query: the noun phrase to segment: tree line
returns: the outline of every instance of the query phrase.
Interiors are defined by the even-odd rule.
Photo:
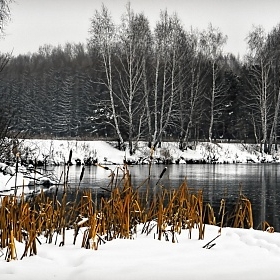
[[[252,141],[263,144],[266,152],[270,152],[273,144],[277,143],[280,95],[279,68],[280,55],[279,51],[280,26],[267,33],[260,27],[253,27],[247,38],[248,52],[242,61],[231,54],[223,54],[223,47],[228,39],[221,31],[210,24],[206,30],[186,30],[176,14],[169,14],[167,10],[161,11],[157,22],[153,30],[145,13],[135,13],[129,4],[118,25],[113,21],[107,8],[103,5],[100,10],[96,10],[90,21],[89,37],[87,45],[67,43],[63,46],[43,45],[37,52],[24,55],[11,56],[0,75],[1,119],[8,120],[8,130],[30,137],[82,137],[97,138],[106,137],[117,140],[121,149],[127,142],[132,155],[139,140],[144,140],[154,147],[167,139],[178,140],[182,149],[187,148],[190,141],[203,139],[210,141],[217,139],[245,141]],[[5,62],[6,55],[1,56]]]

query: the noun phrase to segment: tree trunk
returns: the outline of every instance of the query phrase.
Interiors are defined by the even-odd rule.
[[[210,103],[210,116],[209,133],[209,142],[212,142],[212,133],[214,121],[214,115],[215,97],[216,85],[215,66],[215,62],[212,62],[212,87]]]
[[[272,148],[273,140],[277,139],[277,135],[276,131],[278,120],[279,111],[280,99],[280,89],[279,87],[277,99],[276,101],[274,115],[272,127],[270,132],[269,143],[268,152],[270,155]]]

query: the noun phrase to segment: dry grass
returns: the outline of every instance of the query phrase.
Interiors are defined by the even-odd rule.
[[[232,222],[231,226],[237,228],[253,228],[253,215],[251,203],[249,199],[242,193],[242,189],[240,185],[240,189],[239,196],[236,203],[234,210],[230,217],[230,219]]]
[[[42,193],[29,201],[11,196],[1,198],[0,213],[0,248],[7,248],[6,261],[17,259],[17,254],[15,246],[15,239],[20,242],[25,242],[25,249],[21,258],[32,255],[37,254],[37,244],[40,240],[36,237],[43,235],[46,239],[46,243],[52,243],[57,244],[58,236],[63,239],[58,245],[62,247],[65,243],[65,230],[72,228],[76,231],[72,242],[75,244],[77,235],[81,227],[86,227],[81,246],[85,248],[91,248],[97,250],[99,244],[117,238],[132,238],[140,223],[144,225],[141,233],[150,234],[156,220],[157,234],[154,238],[169,240],[176,243],[176,235],[181,233],[183,229],[189,230],[189,238],[192,238],[192,230],[195,226],[199,231],[198,239],[203,239],[205,231],[205,222],[215,225],[217,224],[214,210],[209,203],[204,204],[202,191],[192,192],[185,181],[176,189],[168,190],[158,184],[157,189],[145,191],[143,198],[139,192],[139,188],[134,188],[131,184],[129,169],[125,166],[116,171],[123,173],[122,180],[116,181],[117,176],[112,172],[112,180],[106,196],[93,200],[93,194],[92,189],[82,190],[78,187],[75,193],[73,201],[69,201],[67,197],[69,191],[66,177],[61,199],[59,199],[56,190],[52,196]],[[233,227],[253,228],[253,219],[251,202],[240,192],[234,212],[229,218]],[[222,199],[219,214],[221,218],[220,224],[221,228],[226,224],[225,218],[225,200]]]

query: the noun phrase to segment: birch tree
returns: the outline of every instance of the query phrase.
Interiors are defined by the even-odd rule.
[[[103,70],[105,74],[105,78],[100,81],[101,84],[105,85],[109,93],[110,104],[110,108],[113,120],[113,123],[109,122],[114,128],[118,137],[119,143],[120,143],[119,148],[123,149],[124,145],[124,140],[122,134],[120,130],[120,119],[116,109],[116,99],[115,95],[114,86],[115,82],[113,74],[113,65],[112,61],[115,50],[116,49],[117,39],[116,27],[112,20],[107,8],[103,4],[100,12],[96,10],[95,14],[91,20],[91,26],[89,32],[90,36],[89,43],[90,47],[97,49],[100,54],[101,61]]]
[[[224,36],[218,28],[214,28],[210,23],[208,29],[202,32],[201,37],[201,42],[202,49],[206,56],[210,61],[211,85],[209,94],[205,96],[211,106],[209,111],[210,116],[208,133],[209,141],[212,142],[213,127],[215,119],[219,111],[219,105],[221,105],[222,97],[224,93],[224,84],[218,80],[219,76],[219,70],[220,70],[218,62],[219,62],[219,58],[222,54],[223,47],[227,40],[227,36]]]
[[[143,133],[144,123],[145,108],[144,104],[145,100],[145,91],[143,91],[143,74],[147,53],[147,47],[151,38],[151,34],[148,20],[142,13],[138,14],[135,14],[128,3],[126,14],[123,15],[120,30],[119,58],[118,69],[118,80],[119,98],[121,102],[123,110],[122,120],[128,131],[128,136],[129,152],[132,156],[134,152],[133,142],[137,143]]]
[[[182,65],[180,68],[180,75],[183,76],[184,74],[184,79],[180,81],[179,96],[179,118],[181,134],[180,137],[181,144],[180,146],[183,151],[188,144],[189,139],[191,134],[191,130],[197,127],[202,115],[203,111],[203,93],[205,89],[205,81],[206,75],[203,56],[201,55],[200,44],[199,45],[200,36],[198,32],[192,30],[188,35],[188,46],[184,47],[188,49]]]
[[[272,72],[273,94],[273,99],[274,109],[273,120],[269,137],[268,150],[270,153],[272,148],[273,140],[276,144],[275,146],[277,150],[277,136],[279,119],[280,99],[280,50],[279,46],[280,42],[280,25],[278,24],[268,35],[266,47],[266,51],[268,51],[270,55],[270,58],[272,62]]]
[[[176,14],[169,16],[166,10],[160,13],[160,19],[157,23],[154,33],[155,70],[154,81],[153,103],[154,123],[154,130],[152,140],[154,146],[162,141],[162,137],[167,128],[172,125],[172,121],[175,97],[178,92],[179,82],[179,67],[182,54],[180,51],[180,46],[185,35],[183,28]]]
[[[265,152],[271,153],[271,149],[273,141],[276,141],[277,135],[280,102],[279,70],[280,54],[279,44],[280,40],[279,32],[280,28],[278,24],[268,35],[262,26],[258,26],[254,27],[247,37],[247,41],[249,49],[249,53],[247,58],[247,62],[249,65],[250,72],[249,81],[252,98],[256,101],[254,104],[257,116],[260,116],[261,136],[261,143]]]
[[[1,146],[2,148],[2,142],[5,137],[8,133],[8,128],[11,121],[11,115],[8,106],[3,104],[0,107],[1,112],[0,117],[0,152],[2,151]],[[11,16],[10,9],[10,4],[14,1],[10,0],[0,0],[0,38],[4,36],[5,34],[4,29],[7,24],[10,20]],[[1,73],[9,61],[11,56],[10,54],[1,54],[0,59],[0,71]]]
[[[272,102],[272,98],[273,94],[271,80],[272,66],[270,58],[267,52],[264,50],[267,38],[267,36],[262,26],[257,26],[250,32],[247,38],[247,41],[249,49],[249,54],[247,57],[247,61],[249,64],[249,75],[248,79],[250,87],[250,95],[249,95],[251,103],[250,108],[257,113],[255,113],[255,117],[259,116],[260,121],[261,133],[261,144],[266,148],[263,150],[267,151],[268,133],[269,129],[269,125],[271,118]]]
[[[4,35],[5,27],[10,20],[11,17],[10,8],[11,3],[15,2],[13,1],[15,0],[0,0],[0,33],[2,36]]]

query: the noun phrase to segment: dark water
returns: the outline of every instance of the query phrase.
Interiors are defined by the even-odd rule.
[[[167,188],[177,188],[185,179],[190,188],[194,190],[203,190],[204,198],[204,202],[209,202],[214,207],[218,208],[222,198],[226,198],[226,203],[233,204],[237,199],[241,185],[243,194],[251,201],[253,210],[254,222],[254,228],[258,228],[262,221],[266,221],[279,232],[280,230],[280,164],[226,164],[220,165],[198,164],[192,165],[169,165],[160,182],[160,184]],[[94,166],[86,166],[84,176],[80,187],[99,189],[101,187],[106,187],[110,185],[111,179],[110,175],[112,171]],[[129,167],[133,186],[136,187],[142,186],[138,190],[145,189],[149,172],[149,167],[145,165]],[[71,166],[69,172],[69,178],[70,186],[75,187],[79,185],[79,179],[82,167],[80,166]],[[150,186],[155,185],[164,167],[163,165],[154,165],[151,167]],[[107,166],[116,174],[117,184],[120,183],[123,174],[121,168],[116,166]],[[55,167],[54,172],[58,177],[61,174],[65,174],[64,167]]]

